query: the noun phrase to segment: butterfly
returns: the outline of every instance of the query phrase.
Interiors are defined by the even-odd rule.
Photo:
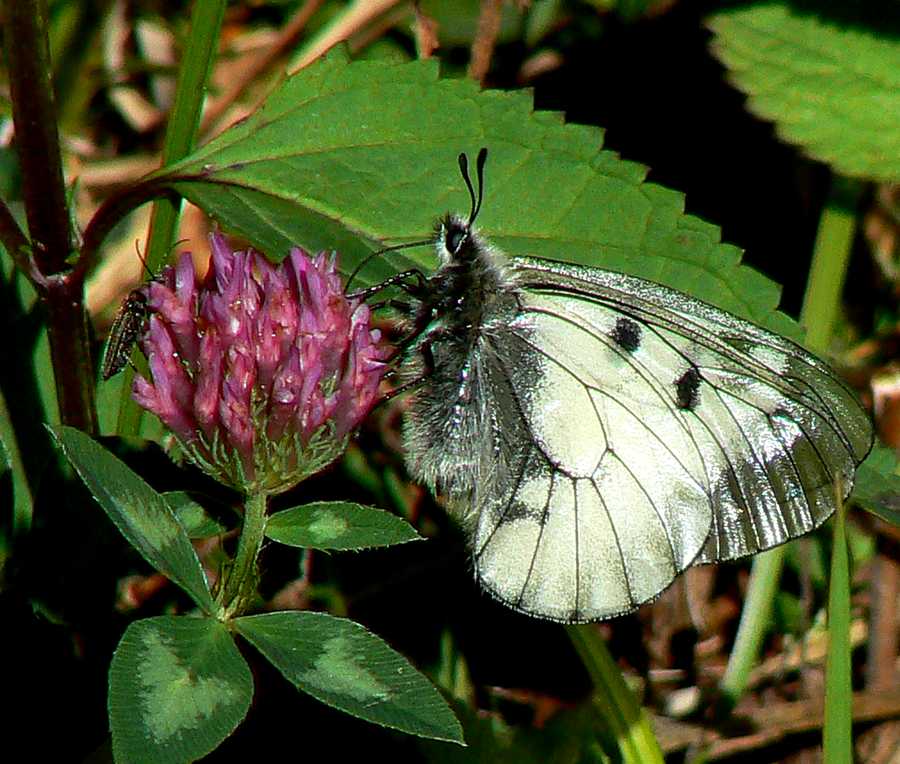
[[[871,449],[873,434],[869,417],[847,385],[826,364],[795,343],[671,288],[617,272],[528,257],[508,258],[479,233],[474,222],[482,205],[485,148],[477,159],[477,200],[463,153],[458,160],[472,202],[469,216],[447,214],[437,224],[434,245],[441,264],[429,278],[413,271],[396,277],[409,297],[410,329],[401,347],[401,390],[413,389],[404,420],[404,444],[411,476],[447,498],[449,510],[463,522],[479,584],[501,603],[529,615],[567,623],[588,622],[624,614],[657,597],[688,566],[735,559],[774,547],[820,526],[851,491],[856,468]]]

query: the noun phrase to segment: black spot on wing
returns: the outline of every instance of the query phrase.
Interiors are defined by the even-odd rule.
[[[548,518],[548,512],[546,508],[541,506],[531,507],[524,502],[514,498],[507,505],[501,516],[497,520],[498,527],[507,524],[520,520],[529,520],[536,521],[539,525],[543,526],[546,522]]]
[[[625,317],[619,317],[611,334],[612,340],[620,347],[628,352],[634,353],[640,346],[641,340],[641,327],[637,322]]]
[[[687,370],[675,381],[676,393],[676,402],[678,407],[684,410],[693,411],[699,405],[699,387],[701,379],[700,373],[694,365]]]

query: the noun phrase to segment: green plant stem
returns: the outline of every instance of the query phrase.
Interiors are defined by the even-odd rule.
[[[850,595],[849,562],[845,522],[845,511],[842,500],[843,488],[837,486],[835,491],[838,508],[834,519],[832,554],[829,583],[828,626],[828,648],[826,660],[826,678],[823,739],[823,761],[838,764],[850,764],[853,760],[852,729],[852,702],[850,626]]]
[[[187,156],[194,148],[209,80],[217,54],[221,27],[227,2],[223,0],[195,0],[190,25],[190,34],[185,47],[172,111],[168,122],[162,154],[162,166],[167,166]],[[152,213],[146,258],[148,266],[155,273],[167,259],[176,232],[181,203],[181,198],[173,194],[156,202]]]
[[[203,105],[211,71],[217,54],[220,31],[227,0],[195,0],[190,25],[190,33],[185,45],[172,112],[168,122],[162,155],[163,167],[180,160],[191,152],[198,132]],[[176,234],[182,201],[177,195],[172,194],[156,201],[152,210],[145,264],[153,274],[159,271],[167,258]],[[117,429],[120,434],[138,434],[142,411],[130,398],[132,370],[128,369],[119,408]]]
[[[266,522],[267,496],[264,492],[247,496],[244,506],[243,524],[236,554],[232,566],[227,575],[219,601],[222,607],[225,619],[240,615],[248,605],[256,598],[259,579],[256,562],[263,541]]]
[[[852,182],[835,176],[829,198],[821,216],[800,321],[806,329],[806,344],[813,350],[821,353],[827,348],[839,307],[856,224],[854,209],[859,187]],[[753,563],[750,582],[733,650],[720,686],[726,704],[730,710],[744,692],[751,668],[757,660],[764,635],[771,616],[773,601],[778,588],[786,547],[782,546],[756,557]]]
[[[826,691],[823,733],[824,761],[850,764],[853,758],[852,733],[852,692],[850,631],[850,594],[849,565],[843,501],[844,486],[835,485],[837,509],[833,527],[831,567],[829,581],[828,626],[828,648],[826,666]],[[824,351],[832,334],[857,224],[855,209],[860,189],[858,183],[835,178],[831,198],[822,219],[817,237],[813,268],[805,299],[801,318],[807,330],[807,342],[814,349]]]
[[[829,198],[821,217],[815,245],[812,265],[804,297],[800,320],[806,331],[806,345],[819,354],[827,350],[841,303],[841,298],[857,224],[856,209],[860,188],[857,182],[835,176]]]
[[[594,684],[593,701],[617,746],[622,761],[631,764],[650,764],[663,762],[663,756],[646,715],[624,680],[620,670],[610,654],[605,642],[596,627],[592,625],[570,625],[566,627],[568,635],[580,657]]]
[[[758,658],[762,641],[771,617],[772,605],[779,585],[786,547],[782,545],[759,555],[753,560],[749,584],[734,645],[720,687],[728,712],[736,704],[746,688],[750,672]]]
[[[32,266],[25,271],[36,282],[47,310],[48,333],[60,415],[63,422],[90,432],[96,432],[97,422],[87,321],[83,303],[83,275],[70,271],[68,259],[74,249],[57,128],[57,117],[52,86],[46,11],[44,0],[6,0],[3,5],[5,17],[4,43],[26,214],[30,239],[29,253]],[[16,247],[17,256],[21,254],[21,246]]]

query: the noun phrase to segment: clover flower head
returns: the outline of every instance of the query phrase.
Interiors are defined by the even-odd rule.
[[[157,415],[172,432],[190,459],[215,478],[246,493],[279,493],[326,466],[343,452],[350,436],[375,403],[389,353],[378,330],[372,328],[369,307],[344,295],[334,253],[311,256],[296,246],[278,266],[254,250],[233,251],[220,233],[211,235],[211,265],[204,279],[198,279],[189,253],[145,287],[150,319],[139,345],[148,359],[151,380],[136,375],[132,393],[138,404]]]

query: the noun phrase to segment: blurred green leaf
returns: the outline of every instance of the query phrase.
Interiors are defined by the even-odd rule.
[[[463,744],[462,729],[450,708],[435,687],[402,656],[359,624],[323,613],[291,611],[243,617],[234,620],[236,630],[252,644],[296,687],[325,703],[367,721],[415,735]]]
[[[480,714],[470,706],[458,702],[453,705],[465,730],[466,748],[444,745],[426,740],[420,741],[419,745],[430,764],[546,764],[606,764],[616,760],[606,756],[597,738],[597,722],[594,710],[588,701],[573,708],[562,708],[540,725],[507,725],[498,714]],[[524,705],[517,709],[519,715],[526,715],[535,709]]]
[[[278,260],[296,243],[310,250],[337,249],[345,272],[376,247],[428,238],[435,216],[447,210],[469,210],[469,201],[455,158],[463,150],[473,157],[481,146],[489,147],[485,201],[478,226],[507,253],[565,260],[631,273],[682,290],[780,332],[798,336],[798,326],[776,310],[780,289],[756,272],[740,265],[740,250],[720,242],[720,229],[683,213],[683,195],[644,181],[646,169],[601,149],[602,133],[597,128],[565,124],[560,114],[534,111],[528,92],[481,91],[469,80],[441,80],[435,63],[347,62],[340,53],[334,53],[285,81],[262,108],[177,165],[159,171],[181,193],[213,215],[227,229],[238,233]],[[359,283],[375,283],[406,267],[431,268],[436,262],[429,246],[375,258],[364,270]]]
[[[667,0],[587,0],[587,2],[596,7],[598,10],[606,12],[614,12],[627,21],[634,21],[642,16],[655,7],[657,7],[661,10],[667,9],[672,4]]]
[[[12,508],[12,516],[7,519],[12,524],[0,530],[0,545],[9,536],[27,532],[31,527],[33,519],[33,500],[28,479],[23,462],[16,431],[8,410],[4,393],[0,389],[0,490],[0,502],[4,506]]]
[[[527,45],[531,47],[535,46],[547,35],[551,32],[555,25],[559,23],[562,12],[563,4],[562,0],[535,0],[528,11],[526,23],[525,40]]]
[[[790,2],[783,1],[745,4],[716,13],[708,21],[715,35],[713,50],[726,66],[733,84],[749,95],[748,109],[774,122],[780,136],[787,142],[801,146],[811,156],[830,165],[841,174],[886,182],[900,180],[900,6],[893,0],[870,0],[858,3]]]
[[[850,555],[851,575],[868,562],[875,556],[877,549],[876,535],[872,533],[870,529],[865,529],[848,523],[846,530],[847,534],[848,546]],[[865,587],[868,583],[860,581],[858,585]]]
[[[421,0],[420,7],[423,13],[437,23],[438,35],[442,47],[467,46],[471,44],[475,37],[481,6],[481,0]],[[520,35],[523,21],[523,14],[517,8],[515,3],[503,3],[501,22],[497,42],[502,43],[512,41]]]
[[[900,477],[897,473],[898,464],[897,457],[891,449],[877,443],[871,453],[858,469],[851,499],[868,511],[886,521],[895,525],[900,525]]]
[[[205,539],[225,533],[228,529],[212,517],[202,505],[187,492],[174,491],[164,493],[163,497],[191,539]]]
[[[817,591],[824,592],[827,584],[830,543],[830,533],[824,529],[804,537],[799,542],[785,545],[784,558],[785,565],[793,570],[798,577],[807,577],[810,583]]]
[[[115,652],[109,672],[109,713],[114,755],[117,762],[141,762],[146,764],[194,761],[216,749],[234,730],[246,715],[253,695],[253,682],[250,670],[225,626],[214,619],[162,616],[133,622],[127,629]]]
[[[789,634],[802,635],[808,627],[808,616],[803,602],[795,595],[782,591],[777,593],[773,602],[773,629],[781,634]]]
[[[317,502],[277,512],[268,518],[265,534],[269,539],[292,546],[331,550],[350,550],[393,545],[421,539],[415,529],[404,520],[382,509],[346,502]]]
[[[163,496],[156,492],[124,463],[81,431],[71,427],[61,426],[50,430],[62,451],[110,519],[125,537],[150,564],[187,592],[199,607],[211,614],[215,608],[202,568],[185,530],[176,518]]]

